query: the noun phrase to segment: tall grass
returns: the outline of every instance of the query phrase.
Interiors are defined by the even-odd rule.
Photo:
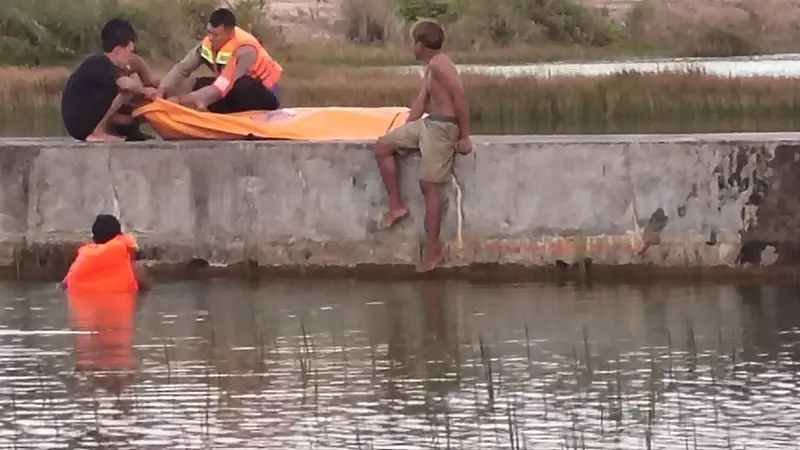
[[[46,65],[75,61],[87,54],[100,50],[100,31],[104,23],[112,17],[120,17],[131,21],[138,33],[137,52],[148,59],[161,60],[174,60],[181,57],[203,33],[208,14],[221,4],[219,0],[74,0],[67,2],[48,0],[0,1],[0,63]],[[274,40],[276,31],[266,20],[266,0],[237,0],[233,8],[241,25],[251,30],[261,39],[267,41]]]
[[[671,121],[698,122],[719,120],[772,119],[791,119],[800,115],[800,79],[756,77],[733,78],[694,72],[671,72],[644,74],[631,72],[599,77],[565,76],[548,78],[522,77],[511,78],[465,75],[464,80],[470,99],[473,121],[501,132],[515,132],[530,128],[530,124],[554,128],[564,124],[587,126],[617,122],[652,123]],[[297,75],[286,77],[281,86],[282,96],[286,106],[385,106],[408,105],[418,92],[421,80],[417,75],[401,75],[378,69],[369,70],[321,68],[298,70],[290,67],[286,71]],[[62,87],[68,74],[65,68],[24,68],[2,67],[0,71],[0,115],[28,114],[41,109],[57,110]]]
[[[327,42],[286,42],[281,26],[269,20],[269,0],[77,0],[66,2],[48,0],[0,1],[0,64],[43,65],[70,63],[99,48],[99,32],[104,22],[112,17],[125,17],[133,23],[139,33],[138,52],[154,61],[175,61],[201,36],[209,13],[223,3],[233,8],[241,25],[258,36],[281,61],[361,65],[405,63],[412,59],[407,47],[409,22],[423,16],[436,18],[445,24],[447,32],[447,50],[455,53],[461,62],[501,62],[547,60],[571,58],[605,58],[621,55],[737,55],[797,49],[800,45],[800,31],[793,26],[771,27],[781,16],[765,6],[752,6],[743,20],[738,14],[722,21],[711,19],[728,16],[711,13],[708,20],[686,13],[680,14],[650,0],[643,0],[622,20],[611,18],[603,11],[585,7],[576,0],[511,0],[500,2],[489,0],[342,0],[334,40]]]

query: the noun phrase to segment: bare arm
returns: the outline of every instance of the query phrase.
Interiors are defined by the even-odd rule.
[[[146,291],[151,289],[152,285],[151,281],[147,273],[145,267],[141,263],[137,261],[132,261],[132,267],[133,271],[139,285],[140,292]]]
[[[132,73],[138,75],[139,79],[145,87],[158,87],[158,81],[146,61],[138,55],[134,54],[130,65]]]
[[[428,93],[427,89],[424,84],[421,90],[417,97],[411,105],[409,114],[407,122],[411,122],[417,120],[421,117],[425,110],[427,104],[428,98]]]
[[[140,94],[144,94],[145,90],[145,87],[135,74],[130,76],[123,76],[118,78],[116,83],[118,88],[124,93]]]
[[[198,44],[187,53],[182,60],[175,64],[162,78],[158,86],[158,90],[162,92],[167,92],[171,90],[183,79],[188,77],[202,65],[202,59],[199,51],[201,44]]]
[[[100,131],[104,131],[107,124],[110,120],[119,110],[126,100],[125,94],[118,94],[114,99],[110,107],[106,112],[104,116],[95,128],[95,132]]]
[[[430,63],[430,67],[431,73],[453,98],[454,105],[459,124],[460,134],[460,139],[464,139],[469,137],[471,133],[470,126],[470,112],[468,100],[466,92],[462,84],[458,73],[454,65],[444,58],[435,58]]]
[[[252,66],[257,61],[257,50],[251,46],[241,46],[232,56],[227,66],[212,84],[179,98],[179,103],[188,106],[193,106],[202,109],[224,97],[232,88],[237,79],[248,74]]]

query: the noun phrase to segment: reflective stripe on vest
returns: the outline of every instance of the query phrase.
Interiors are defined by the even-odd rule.
[[[256,48],[257,53],[257,57],[253,66],[247,74],[261,81],[266,87],[271,88],[280,79],[282,72],[282,67],[269,54],[255,37],[236,26],[234,33],[234,37],[229,41],[215,54],[211,47],[210,39],[207,37],[203,39],[200,50],[200,56],[204,61],[216,74],[220,74],[223,70],[236,50],[242,45],[250,45]]]
[[[214,64],[221,66],[225,66],[233,53],[229,51],[221,52],[216,55],[216,60],[214,57],[213,52],[210,47],[206,45],[205,40],[201,48],[201,57],[207,62],[213,65]]]

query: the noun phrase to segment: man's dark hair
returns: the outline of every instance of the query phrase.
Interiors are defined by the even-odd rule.
[[[430,20],[422,20],[415,25],[412,31],[412,37],[415,43],[418,42],[422,44],[429,49],[434,50],[441,50],[445,37],[443,28],[437,22]]]
[[[120,221],[115,216],[107,214],[98,214],[92,227],[93,241],[98,244],[103,244],[108,242],[112,239],[121,234],[122,234]]]
[[[229,9],[225,8],[220,8],[212,12],[208,22],[211,26],[215,28],[221,26],[225,28],[232,28],[236,26],[236,19],[234,14]]]
[[[132,25],[126,20],[118,18],[114,18],[105,23],[101,31],[101,36],[103,51],[107,53],[120,46],[126,46],[131,42],[135,43],[137,39],[136,33]]]

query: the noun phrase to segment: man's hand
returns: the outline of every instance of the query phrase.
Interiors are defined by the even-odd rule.
[[[142,89],[142,95],[149,100],[154,100],[158,95],[158,93],[157,89],[150,87],[146,87]]]
[[[473,148],[470,136],[466,136],[459,139],[456,143],[456,151],[463,155],[467,155],[471,153]]]
[[[167,100],[176,103],[182,106],[189,107],[191,108],[196,107],[193,97],[190,95],[184,95],[178,96],[171,97]]]

